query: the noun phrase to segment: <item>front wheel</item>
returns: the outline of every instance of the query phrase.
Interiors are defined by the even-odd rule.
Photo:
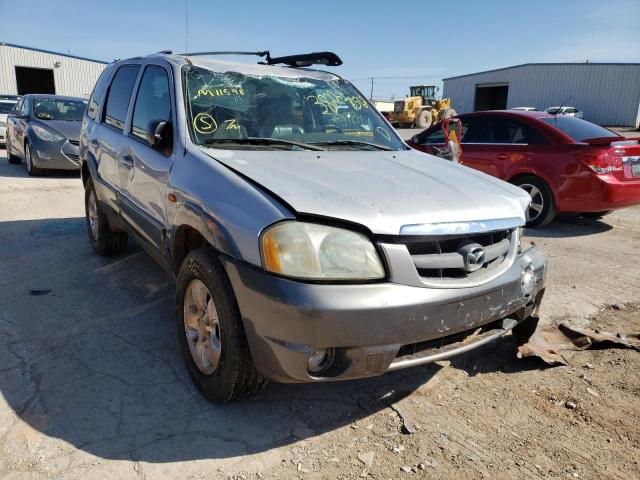
[[[43,170],[35,166],[33,163],[32,151],[29,143],[25,143],[25,156],[27,171],[30,176],[39,176],[43,174]]]
[[[550,223],[556,217],[556,211],[553,197],[551,189],[544,181],[537,177],[533,176],[526,176],[515,179],[512,183],[526,191],[532,199],[526,213],[527,227],[541,227]]]
[[[416,120],[416,125],[420,128],[425,129],[430,127],[432,123],[432,116],[430,111],[424,110],[419,113],[419,114]]]
[[[100,208],[97,198],[94,184],[91,178],[88,178],[85,188],[85,205],[86,223],[89,237],[92,247],[97,254],[101,256],[110,256],[123,253],[127,249],[128,235],[124,232],[118,232],[111,229],[106,215]]]
[[[239,398],[255,394],[266,384],[266,380],[256,371],[250,352],[241,317],[232,287],[224,269],[213,249],[206,247],[191,251],[182,264],[178,275],[176,287],[176,314],[178,334],[183,355],[190,375],[195,385],[208,400],[218,403],[227,403]]]

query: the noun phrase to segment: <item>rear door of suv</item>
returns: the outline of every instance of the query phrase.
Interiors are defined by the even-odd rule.
[[[87,115],[91,118],[92,114],[96,117],[88,131],[88,149],[97,161],[98,171],[98,181],[103,185],[96,185],[96,188],[104,187],[101,196],[115,212],[120,212],[120,205],[119,196],[121,195],[120,164],[127,161],[126,156],[126,151],[128,147],[128,139],[124,134],[131,97],[141,66],[137,64],[124,64],[119,66],[111,78],[102,107],[96,113],[94,104],[99,92],[95,91],[89,104]]]

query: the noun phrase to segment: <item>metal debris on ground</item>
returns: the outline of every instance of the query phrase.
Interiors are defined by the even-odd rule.
[[[575,351],[584,350],[599,344],[612,344],[640,351],[640,332],[608,332],[574,327],[564,323],[558,325],[549,325],[538,329],[527,339],[518,339],[518,358],[535,356],[552,365],[560,364],[564,365],[568,363],[562,353],[564,351]]]
[[[417,430],[415,426],[411,422],[404,414],[398,405],[394,403],[389,403],[389,407],[396,412],[401,419],[403,423],[402,428],[402,432],[406,434],[414,434]]]

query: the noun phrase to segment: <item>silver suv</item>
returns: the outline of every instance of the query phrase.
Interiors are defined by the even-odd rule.
[[[80,152],[89,239],[98,255],[112,255],[124,252],[130,234],[176,279],[176,312],[179,337],[189,374],[206,397],[219,403],[257,392],[268,379],[283,382],[332,381],[365,377],[438,360],[473,349],[518,328],[529,328],[543,293],[546,260],[535,246],[522,247],[520,238],[530,197],[523,190],[474,170],[410,149],[364,96],[347,81],[334,74],[304,67],[342,63],[328,52],[275,59],[263,52],[264,62],[251,64],[215,61],[197,54],[177,55],[167,52],[110,63],[98,80],[82,124]]]

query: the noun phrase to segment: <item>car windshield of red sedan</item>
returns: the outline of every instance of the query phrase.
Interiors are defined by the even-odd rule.
[[[568,116],[559,115],[553,117],[543,118],[541,119],[570,137],[576,142],[583,142],[588,139],[604,137],[615,137],[619,135],[609,130],[584,120]]]

